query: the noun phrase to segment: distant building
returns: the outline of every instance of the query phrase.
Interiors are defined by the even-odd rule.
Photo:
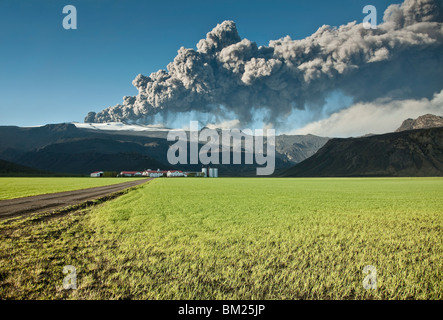
[[[203,167],[201,172],[203,177],[218,178],[218,168],[209,168]]]
[[[180,170],[166,170],[168,171],[157,169],[159,170],[153,170],[147,169],[149,170],[145,170],[142,174],[144,176],[153,178],[162,177],[187,177],[188,175],[188,173]]]
[[[167,171],[162,171],[159,169],[155,171],[156,170],[152,170],[148,169],[143,172],[142,175],[145,176],[153,178],[162,177],[166,175],[167,175]]]
[[[90,177],[101,177],[105,174],[104,173],[103,171],[97,171],[92,173],[91,172]]]
[[[121,171],[119,175],[119,176],[126,177],[140,177],[142,176],[142,172],[138,171]]]
[[[171,170],[167,172],[167,177],[187,177],[187,173],[185,173],[179,170]]]
[[[207,168],[203,167],[201,172],[186,172],[179,170],[166,170],[168,171],[158,169],[154,170],[148,169],[142,172],[142,176],[147,177],[155,178],[162,177],[209,177],[217,178],[218,176],[218,168]]]

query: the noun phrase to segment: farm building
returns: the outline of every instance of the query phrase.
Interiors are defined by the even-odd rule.
[[[145,170],[142,174],[144,176],[155,178],[165,176],[167,175],[167,171],[162,171],[159,169],[155,171],[156,170],[152,170],[148,169],[149,170]]]
[[[149,170],[145,170],[142,174],[144,176],[155,178],[160,177],[187,177],[188,175],[189,174],[180,170],[166,170],[168,171],[157,169],[159,170],[153,170],[147,169]]]
[[[92,173],[91,172],[90,177],[102,177],[104,173],[103,171],[97,171]]]
[[[187,177],[187,173],[185,173],[179,170],[171,170],[167,172],[167,177]]]
[[[121,171],[119,175],[119,176],[126,177],[140,177],[142,176],[142,172],[138,171]]]
[[[202,169],[202,173],[203,177],[218,178],[218,168],[207,168],[203,167]]]

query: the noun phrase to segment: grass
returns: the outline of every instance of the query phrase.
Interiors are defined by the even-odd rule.
[[[280,179],[268,178],[190,179],[157,179],[105,204],[53,219],[32,218],[0,225],[0,298],[9,299],[315,299],[443,299],[443,201],[443,178],[404,179]],[[78,276],[78,290],[62,290],[64,265],[75,265]],[[377,270],[377,289],[364,290],[363,285],[363,267],[373,265]]]
[[[10,199],[37,195],[51,193],[76,190],[88,188],[104,186],[126,182],[136,178],[98,178],[80,177],[70,178],[56,177],[58,178],[50,177],[34,177],[13,177],[15,178],[0,177],[0,200]]]

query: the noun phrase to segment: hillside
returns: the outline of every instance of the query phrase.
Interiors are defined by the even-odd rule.
[[[384,176],[443,176],[443,127],[438,128],[425,129],[392,133],[367,137],[329,140],[315,155],[290,169],[283,172],[281,176],[296,177],[344,177],[359,176],[363,177]]]
[[[11,162],[5,161],[0,159],[0,176],[13,176],[34,175],[44,175],[48,174],[48,172],[16,164]]]
[[[315,154],[318,150],[326,144],[329,138],[321,137],[309,134],[307,135],[281,135],[276,137],[276,150],[277,156],[289,162],[299,163]]]

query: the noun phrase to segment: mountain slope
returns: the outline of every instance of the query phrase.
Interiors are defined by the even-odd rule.
[[[0,176],[29,175],[39,175],[50,174],[47,172],[36,169],[24,166],[14,163],[6,161],[0,159]]]
[[[433,128],[378,135],[367,137],[329,140],[315,155],[292,168],[283,172],[282,176],[301,177],[330,177],[339,176],[343,177],[356,176],[443,176],[443,128]]]
[[[60,124],[50,124],[39,127],[28,127],[6,126],[0,126],[0,152],[8,149],[12,149],[22,151],[26,151],[42,147],[49,144],[57,142],[64,141],[68,139],[84,137],[88,136],[87,131],[83,132],[79,130],[72,124],[66,123]]]
[[[143,170],[149,168],[159,168],[164,167],[163,163],[156,160],[149,156],[149,148],[135,143],[123,142],[107,139],[74,139],[64,142],[51,144],[42,148],[26,152],[15,158],[16,162],[22,165],[29,166],[43,170],[48,170],[56,172],[86,174],[90,172],[99,170],[106,171],[139,170]]]
[[[276,137],[276,150],[277,156],[289,162],[299,163],[315,154],[319,149],[325,145],[329,138],[321,137],[309,134],[307,135],[281,135]]]

